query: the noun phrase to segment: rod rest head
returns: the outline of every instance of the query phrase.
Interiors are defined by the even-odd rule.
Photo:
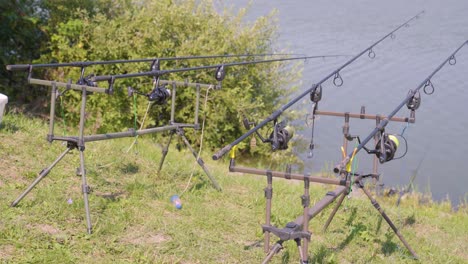
[[[270,232],[277,236],[278,237],[283,241],[299,239],[305,238],[309,240],[311,235],[310,232],[306,232],[302,231],[302,226],[297,224],[294,222],[290,222],[288,223],[287,223],[285,228],[277,228],[273,226],[269,225],[262,225],[262,228],[263,232]]]

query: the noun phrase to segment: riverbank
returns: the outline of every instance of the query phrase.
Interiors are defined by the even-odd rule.
[[[207,166],[222,187],[222,192],[216,191],[204,173],[187,150],[178,151],[173,143],[160,174],[156,173],[162,152],[160,145],[149,136],[139,138],[137,146],[127,152],[134,138],[87,143],[85,153],[86,174],[92,190],[88,198],[94,232],[90,236],[86,232],[86,222],[81,187],[81,177],[76,175],[76,169],[79,165],[79,156],[76,150],[69,154],[13,209],[8,205],[37,177],[37,173],[50,164],[66,148],[60,142],[49,144],[45,139],[48,129],[47,123],[41,119],[9,114],[4,117],[0,131],[0,165],[2,169],[0,181],[0,260],[4,263],[259,263],[264,258],[261,225],[265,220],[264,177],[229,173],[227,160],[215,162],[210,159],[210,153],[201,154]],[[323,232],[322,227],[331,211],[333,205],[311,221],[312,238],[309,247],[312,263],[416,263],[392,231],[367,199],[354,192],[344,202],[327,231]],[[383,208],[419,256],[422,263],[466,263],[468,259],[468,211],[466,206],[461,206],[458,211],[453,211],[450,202],[435,203],[421,193],[404,196],[399,207],[395,206],[398,195],[378,198]],[[302,185],[280,180],[273,181],[272,225],[283,226],[301,214],[300,196],[303,192]],[[272,263],[295,263],[299,259],[295,243],[286,242],[282,251],[273,259]],[[311,203],[318,202],[331,188],[323,185],[311,184]],[[177,209],[169,200],[175,193],[181,197],[182,209]]]

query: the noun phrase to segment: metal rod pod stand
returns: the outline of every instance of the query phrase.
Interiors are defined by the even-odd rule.
[[[85,142],[89,142],[127,137],[136,137],[134,136],[167,131],[172,131],[182,138],[212,183],[215,189],[221,192],[221,188],[214,177],[211,174],[201,158],[199,158],[187,139],[184,134],[184,128],[199,129],[198,118],[198,109],[194,124],[174,123],[174,114],[172,110],[171,124],[166,126],[139,130],[130,129],[129,131],[84,136],[84,130],[86,115],[86,107],[87,93],[91,92],[108,93],[108,89],[83,85],[35,79],[29,78],[30,84],[38,84],[52,87],[49,132],[46,139],[50,142],[56,140],[66,142],[67,148],[47,167],[39,173],[37,178],[11,203],[11,207],[17,206],[22,199],[41,181],[47,176],[50,172],[71,150],[76,149],[79,151],[80,161],[80,166],[77,170],[77,175],[82,177],[81,189],[83,194],[88,234],[92,234],[92,226],[90,214],[88,195],[91,189],[87,184],[84,153],[85,147]],[[79,127],[79,136],[54,136],[54,124],[56,104],[56,99],[58,96],[58,87],[80,91],[82,92]],[[199,106],[199,102],[200,84],[195,84],[186,82],[182,85],[189,86],[197,86],[197,109]],[[163,149],[163,156],[159,168],[160,170],[166,156]],[[172,82],[174,90],[176,85],[181,83]],[[175,95],[175,91],[172,102],[174,109]]]
[[[29,186],[11,205],[13,207],[17,206],[20,201],[55,167],[57,163],[61,161],[65,156],[69,152],[73,149],[78,149],[80,157],[80,166],[78,172],[82,179],[82,185],[81,187],[83,195],[88,234],[92,234],[92,227],[90,215],[88,195],[90,191],[90,188],[87,184],[84,155],[85,145],[84,135],[85,113],[87,94],[88,89],[94,92],[101,92],[105,93],[106,89],[102,88],[69,84],[57,82],[33,79],[29,79],[30,83],[52,86],[51,101],[51,112],[50,110],[51,117],[48,138],[49,142],[53,140],[53,127],[55,107],[55,99],[57,95],[57,87],[65,87],[69,89],[80,90],[82,94],[81,101],[79,128],[79,135],[77,139],[71,139],[67,141],[67,149],[62,153],[59,156],[50,166],[40,172],[38,176]]]
[[[325,225],[325,229],[329,225],[342,202],[352,183],[345,174],[341,179],[333,179],[292,173],[288,170],[284,172],[258,169],[254,168],[240,167],[235,166],[235,155],[231,155],[229,171],[233,172],[237,172],[267,176],[267,188],[265,188],[265,196],[267,200],[266,207],[266,216],[271,215],[271,207],[272,189],[271,187],[272,177],[276,177],[288,179],[304,180],[304,194],[302,197],[302,204],[304,208],[304,213],[295,220],[289,223],[283,228],[278,228],[270,225],[270,220],[267,216],[266,224],[261,227],[265,235],[265,252],[268,253],[262,263],[268,263],[272,258],[276,254],[282,249],[282,245],[285,241],[294,240],[297,244],[302,264],[308,263],[308,256],[307,249],[311,234],[308,230],[308,222],[322,211],[339,197],[340,198],[332,213],[329,217]],[[356,175],[353,183],[362,190],[371,201],[374,206],[386,221],[411,254],[417,259],[418,257],[390,219],[385,213],[377,202],[364,187],[362,183],[362,178],[373,177],[374,174]],[[324,198],[317,202],[313,207],[309,207],[310,198],[309,197],[309,182],[325,183],[324,184],[340,185],[335,190],[327,193]],[[269,246],[270,234],[271,232],[280,239],[272,246]]]

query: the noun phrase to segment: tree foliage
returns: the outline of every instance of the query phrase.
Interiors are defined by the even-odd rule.
[[[0,90],[5,93],[10,94],[14,94],[16,89],[25,85],[23,78],[19,78],[6,70],[5,66],[9,64],[15,64],[29,62],[40,57],[40,45],[45,38],[45,34],[41,27],[42,27],[45,21],[45,17],[37,1],[31,0],[5,0],[0,2]],[[27,95],[24,91],[16,94],[24,100],[26,100]]]
[[[49,28],[49,42],[46,51],[37,62],[62,62],[108,60],[222,54],[254,54],[274,52],[272,45],[276,39],[276,22],[274,13],[250,23],[244,22],[245,8],[234,14],[231,9],[216,10],[212,1],[152,1],[148,0],[134,1],[121,0],[113,1],[104,0],[96,2],[94,8],[92,1],[83,1],[86,7],[70,4],[71,10],[64,8],[66,5],[57,5],[60,1],[49,1],[47,6],[51,17]],[[202,91],[201,116],[207,115],[205,141],[213,149],[233,140],[245,132],[240,123],[243,114],[258,120],[264,118],[283,103],[290,91],[284,89],[297,75],[298,63],[274,63],[229,67],[221,90]],[[115,95],[95,94],[88,97],[87,108],[87,132],[113,132],[133,127],[133,98],[128,98],[126,88],[130,86],[143,92],[149,92],[152,88],[152,77],[117,79],[114,86],[116,90]],[[177,88],[176,122],[193,122],[195,107],[195,88]],[[151,63],[100,65],[85,68],[85,74],[107,75],[148,71]],[[160,79],[179,80],[187,80],[201,83],[216,84],[214,77],[214,70],[205,70],[166,75]],[[64,94],[63,98],[65,114],[69,124],[78,124],[81,94],[71,91]],[[170,105],[150,107],[144,127],[160,126],[168,124],[170,113]],[[81,69],[71,68],[52,68],[38,74],[49,80],[75,81],[79,78]],[[161,69],[171,69],[212,64],[227,63],[236,59],[202,59],[186,61],[161,61]],[[137,119],[141,122],[147,108],[147,98],[137,97]],[[208,106],[203,110],[203,103],[206,98]],[[266,149],[258,148],[253,152],[258,151],[264,153]],[[189,137],[196,132],[188,130]],[[247,150],[247,146],[241,144],[240,148]],[[63,12],[54,16],[54,12]],[[101,87],[107,84],[99,83]]]

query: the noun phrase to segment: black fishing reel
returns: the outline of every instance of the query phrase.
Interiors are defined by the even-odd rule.
[[[137,94],[142,95],[147,97],[149,101],[153,102],[158,105],[162,105],[166,104],[171,95],[171,91],[164,86],[166,85],[162,86],[158,86],[155,88],[149,93],[148,94],[142,93],[136,90],[131,87],[128,87],[127,90],[128,96],[132,96],[133,94]]]
[[[294,135],[294,129],[286,124],[286,120],[279,123],[275,119],[274,123],[273,132],[271,132],[268,138],[263,137],[258,131],[254,131],[263,143],[271,143],[272,151],[281,150],[285,150],[288,148],[288,144],[291,139]],[[249,130],[253,124],[254,126],[256,122],[250,122],[244,115],[243,123],[245,128]]]
[[[376,144],[374,150],[370,150],[364,146],[363,149],[369,154],[375,154],[379,160],[380,163],[384,163],[392,160],[395,159],[395,154],[400,144],[398,139],[396,135],[391,134],[387,134],[383,132],[382,132],[379,139]],[[357,137],[359,144],[361,144],[360,139],[361,138]]]
[[[393,160],[398,147],[399,147],[399,142],[398,138],[394,135],[388,134],[383,133],[380,139],[377,143],[375,147],[376,153],[375,153],[380,163],[384,163]]]
[[[165,88],[165,86],[159,86],[154,89],[148,95],[148,99],[158,105],[162,105],[166,103],[169,98],[171,94],[170,90]]]
[[[81,77],[77,82],[76,84],[80,85],[84,85],[94,87],[98,87],[97,82],[94,82],[90,79],[95,76],[93,75],[95,74],[90,74],[85,77]]]
[[[288,148],[288,144],[290,140],[293,136],[294,135],[294,131],[291,126],[287,126],[285,121],[283,121],[275,125],[274,130],[270,135],[268,140],[266,141],[271,143],[272,149],[273,151],[278,150],[285,150]]]

